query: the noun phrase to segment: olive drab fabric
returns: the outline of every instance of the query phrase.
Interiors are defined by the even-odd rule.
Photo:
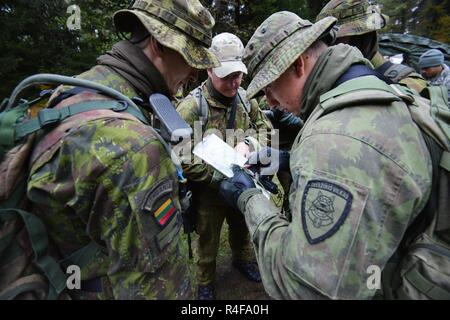
[[[302,119],[306,121],[291,150],[290,168],[293,178],[289,199],[292,221],[284,219],[277,209],[252,189],[245,191],[239,199],[238,205],[245,215],[255,248],[265,289],[273,298],[282,299],[328,298],[335,299],[371,299],[377,292],[367,286],[367,268],[373,264],[383,269],[392,255],[396,252],[407,228],[425,206],[431,193],[432,165],[426,143],[402,99],[392,93],[382,94],[377,90],[365,89],[327,101],[329,113],[323,114],[321,98],[332,90],[336,80],[353,65],[368,63],[357,49],[346,45],[338,45],[327,50],[320,56],[306,82],[303,90]],[[268,37],[253,38],[248,42],[254,45],[253,52],[257,52],[269,41],[270,31],[274,32],[285,19],[281,14],[274,14],[262,24],[269,27]],[[381,84],[386,84],[373,76],[366,76]],[[354,79],[342,84],[343,87],[351,81],[357,84],[361,79]],[[294,47],[287,38],[287,48]],[[271,54],[277,56],[278,47]],[[341,109],[342,103],[350,106]],[[289,55],[288,49],[282,54]],[[263,88],[258,86],[255,92]],[[311,40],[304,38],[302,42]]]
[[[129,32],[133,31],[137,22],[140,22],[150,33],[155,39],[163,45],[176,51],[183,56],[187,63],[191,66],[198,69],[203,69],[220,66],[216,58],[207,48],[210,48],[212,37],[212,29],[215,23],[214,19],[208,10],[197,0],[188,1],[184,0],[175,0],[171,1],[161,0],[138,0],[134,2],[131,10],[127,9],[121,10],[115,13],[114,20],[117,30],[124,32]]]

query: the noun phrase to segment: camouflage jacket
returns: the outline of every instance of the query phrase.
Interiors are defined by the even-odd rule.
[[[448,90],[450,94],[450,68],[446,65],[444,64],[443,66],[444,68],[442,72],[437,76],[433,78],[428,80],[429,84],[433,86],[445,86]]]
[[[129,114],[100,111],[90,111],[68,119],[69,125],[65,122],[40,140],[34,150],[28,184],[28,197],[32,203],[32,211],[41,217],[49,230],[49,234],[61,255],[67,256],[93,241],[105,247],[105,253],[81,269],[82,280],[101,278],[102,293],[70,292],[75,298],[134,299],[191,299],[190,275],[187,271],[185,249],[180,240],[181,215],[178,194],[178,183],[176,170],[161,142],[157,140],[153,129],[138,121]],[[77,77],[98,82],[117,90],[130,97],[138,96],[132,86],[106,66],[96,66]],[[85,92],[63,101],[57,107],[87,100],[106,99],[95,94]]]
[[[375,266],[382,270],[399,245],[406,229],[426,204],[431,190],[432,168],[427,147],[405,104],[393,95],[383,98],[379,91],[363,90],[346,94],[327,101],[331,112],[324,115],[320,100],[327,91],[317,90],[317,82],[332,88],[335,78],[330,78],[333,69],[340,68],[337,77],[344,72],[354,61],[350,61],[347,65],[343,63],[323,68],[305,94],[315,107],[293,145],[291,152],[290,167],[293,179],[289,198],[292,220],[287,220],[255,189],[246,190],[240,197],[238,205],[245,215],[255,248],[265,289],[273,297],[279,299],[370,299],[377,291],[368,287],[369,267]],[[327,61],[339,60],[334,54]],[[362,78],[351,80],[356,85]],[[339,105],[348,107],[333,109]]]
[[[425,89],[427,85],[427,83],[420,74],[416,73],[417,72],[412,72],[398,82],[401,84],[408,87],[408,88],[416,90],[419,94],[423,89]],[[375,68],[379,68],[381,66],[386,62],[380,52],[377,52],[373,58],[372,58],[371,62]]]
[[[272,127],[270,122],[259,108],[257,101],[253,99],[250,102],[252,108],[249,113],[239,99],[238,103],[234,126],[235,130],[235,138],[234,142],[238,143],[243,141],[248,134],[256,137],[263,144],[267,144],[267,134]],[[202,93],[208,104],[208,113],[209,111],[208,121],[205,128],[205,132],[201,132],[204,136],[214,133],[225,140],[226,136],[226,128],[231,108],[222,104],[213,98],[212,98],[205,82],[201,86]],[[193,147],[202,140],[202,136],[198,136],[198,132],[201,128],[200,119],[200,110],[196,98],[191,95],[189,95],[177,105],[177,110],[181,116],[192,128],[196,129],[194,135],[194,141],[191,142]],[[182,166],[187,178],[192,181],[216,188],[216,182],[213,178],[214,168],[204,163],[199,164],[195,164]]]

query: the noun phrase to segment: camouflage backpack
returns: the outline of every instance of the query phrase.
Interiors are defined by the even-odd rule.
[[[118,92],[99,84],[77,79],[52,75],[36,75],[25,80],[17,86],[10,99],[3,102],[0,108],[0,300],[19,299],[61,299],[70,298],[65,289],[68,276],[65,271],[68,266],[76,265],[82,268],[93,259],[98,259],[104,256],[105,249],[93,241],[68,257],[61,257],[52,245],[43,222],[35,215],[27,211],[26,188],[29,158],[38,134],[44,134],[58,126],[64,120],[90,110],[108,110],[129,113],[141,121],[146,122],[141,112],[131,100]],[[46,105],[48,94],[32,101],[18,99],[23,90],[44,83],[57,85],[64,84],[97,91],[114,99],[83,102],[59,109],[36,107],[38,103]]]
[[[351,105],[351,100],[355,99],[361,102],[380,101],[384,99],[403,100],[406,104],[413,120],[420,129],[430,153],[433,167],[433,180],[430,198],[426,206],[408,229],[397,252],[390,260],[382,272],[382,286],[384,298],[393,299],[450,299],[450,145],[450,111],[447,98],[447,90],[443,87],[427,87],[420,96],[414,91],[398,84],[388,85],[375,77],[362,77],[345,82],[329,92],[321,96],[320,102],[325,114],[334,110]],[[372,93],[366,94],[369,89]]]

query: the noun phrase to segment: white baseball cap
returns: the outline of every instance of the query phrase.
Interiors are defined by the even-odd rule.
[[[217,58],[221,64],[219,67],[213,69],[214,74],[220,78],[223,78],[234,72],[242,72],[247,75],[247,68],[243,62],[242,63],[242,59],[244,52],[244,47],[242,41],[236,36],[230,33],[222,33],[215,36],[212,40],[212,44],[210,50]]]

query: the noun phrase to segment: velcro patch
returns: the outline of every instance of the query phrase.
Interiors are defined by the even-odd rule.
[[[149,193],[145,202],[144,211],[152,214],[156,221],[160,226],[164,226],[170,221],[172,217],[176,215],[177,209],[174,202],[172,198],[173,185],[173,181],[170,179],[161,182],[152,189]]]
[[[345,220],[352,206],[353,196],[349,191],[338,185],[324,180],[312,180],[307,183],[302,197],[301,210],[302,223],[306,238],[310,244],[315,244],[323,241],[336,233]]]

